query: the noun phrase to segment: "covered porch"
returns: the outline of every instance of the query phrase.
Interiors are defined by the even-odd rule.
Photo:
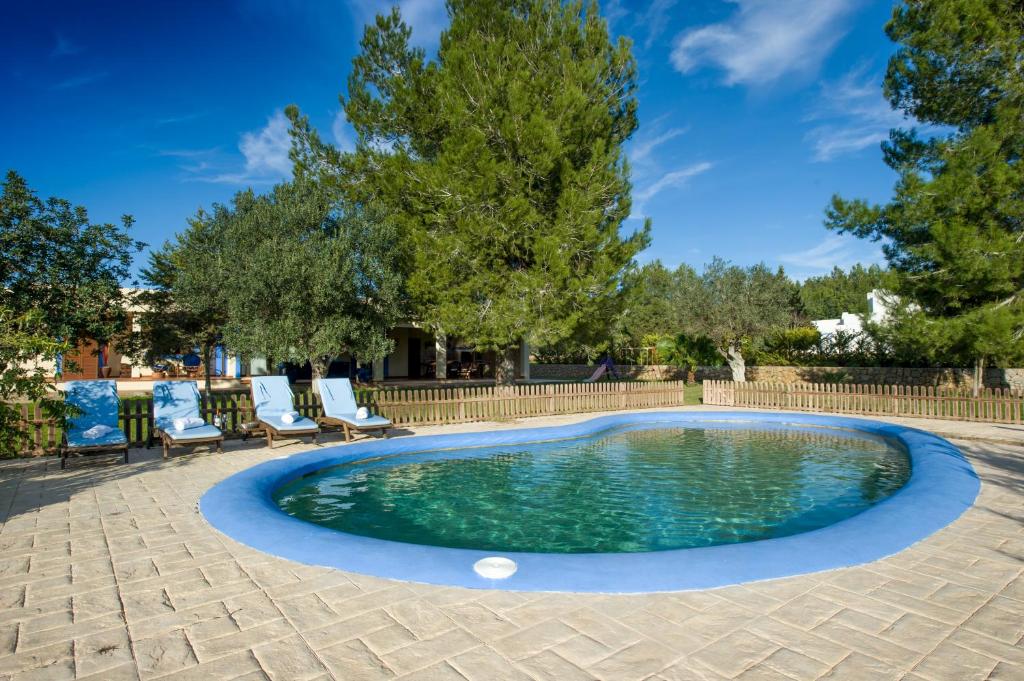
[[[372,363],[372,377],[375,382],[402,383],[430,380],[441,382],[489,383],[493,381],[498,358],[493,351],[478,351],[472,346],[455,337],[432,333],[412,322],[398,325],[388,333],[395,346],[393,352],[382,361]],[[530,380],[529,365],[530,348],[528,343],[523,341],[515,358],[515,378],[522,380]]]

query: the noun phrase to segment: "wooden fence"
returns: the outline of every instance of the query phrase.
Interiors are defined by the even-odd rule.
[[[373,412],[389,418],[395,426],[448,424],[506,420],[524,417],[602,411],[680,406],[684,404],[684,383],[680,381],[646,382],[569,383],[473,387],[358,389],[356,396],[359,404],[369,406]],[[223,418],[227,435],[239,434],[242,424],[256,420],[249,391],[219,391],[202,397],[201,414],[210,423],[217,414]],[[58,424],[44,415],[38,404],[23,404],[21,408],[28,435],[20,447],[20,454],[56,452],[63,434]],[[120,424],[133,447],[147,445],[152,426],[152,396],[123,398],[121,406]],[[305,416],[315,418],[322,414],[318,397],[310,390],[295,392],[295,409]]]
[[[703,398],[705,404],[726,406],[867,415],[914,417],[1015,424],[1024,423],[1024,392],[1005,389],[983,389],[976,398],[969,389],[919,386],[859,385],[836,383],[796,383],[786,384],[758,382],[704,381]]]

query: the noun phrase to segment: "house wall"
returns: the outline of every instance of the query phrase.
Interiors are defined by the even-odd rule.
[[[409,373],[408,368],[408,345],[410,333],[415,330],[407,328],[396,328],[389,333],[389,337],[394,340],[395,346],[394,350],[388,357],[387,377],[408,377]]]

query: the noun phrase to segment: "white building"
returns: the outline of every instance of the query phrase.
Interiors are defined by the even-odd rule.
[[[882,290],[876,289],[867,293],[868,311],[867,315],[843,312],[839,319],[831,319],[815,320],[811,322],[823,338],[834,335],[839,331],[846,335],[860,333],[863,329],[863,317],[874,323],[884,323],[890,315],[890,311],[897,300],[895,296]]]

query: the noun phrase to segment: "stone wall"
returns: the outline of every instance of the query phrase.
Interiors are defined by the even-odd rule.
[[[577,364],[543,364],[531,363],[530,368],[531,380],[584,380],[590,377],[596,370],[596,366]],[[622,377],[638,380],[680,380],[685,378],[685,372],[674,366],[660,365],[617,365],[616,370]]]
[[[829,381],[841,374],[848,377],[845,382],[861,384],[919,386],[970,387],[973,379],[973,370],[964,368],[847,367],[747,366],[746,380],[782,383]],[[595,366],[568,364],[531,364],[531,379],[582,380],[588,378],[595,370]],[[685,373],[676,367],[652,365],[648,366],[617,366],[619,373],[627,378],[643,380],[680,380],[685,378]],[[1024,368],[989,369],[985,370],[984,385],[990,388],[1009,388],[1024,391]],[[731,371],[727,367],[698,367],[696,374],[697,380],[731,380]]]

